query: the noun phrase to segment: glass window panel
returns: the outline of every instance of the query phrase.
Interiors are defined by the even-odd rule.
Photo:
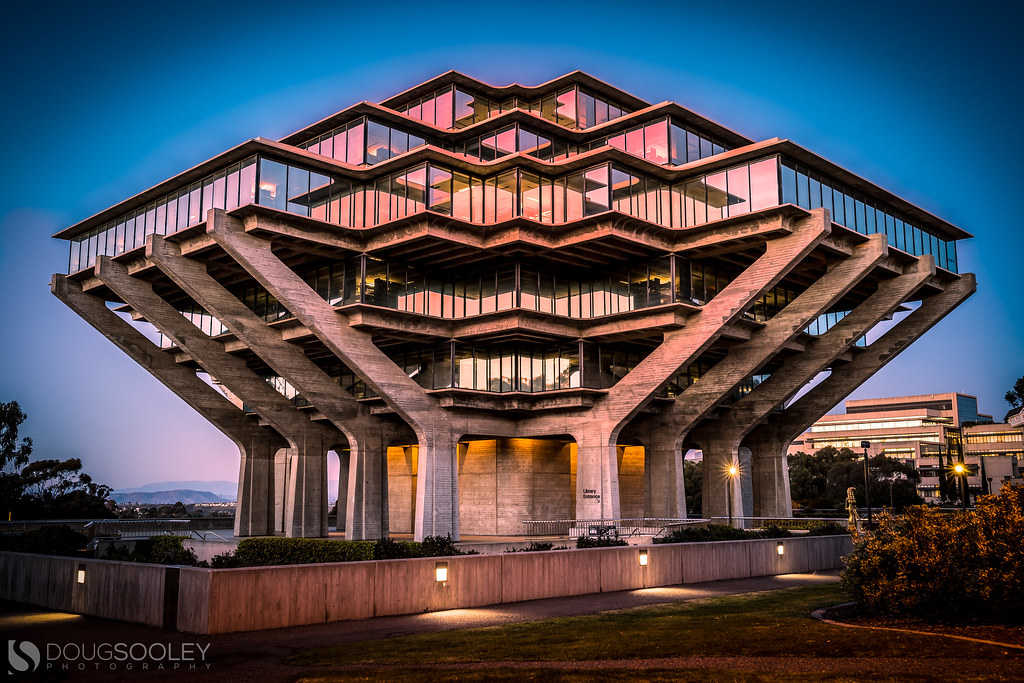
[[[778,172],[778,161],[774,159],[768,159],[750,165],[750,180],[751,190],[750,197],[751,209],[755,211],[769,207],[779,205]]]
[[[833,186],[833,221],[844,226],[846,225],[845,203],[845,195]]]
[[[782,204],[797,204],[797,189],[796,170],[784,163],[782,164]]]
[[[513,171],[509,171],[498,176],[496,180],[495,211],[494,221],[499,222],[511,219],[515,214],[515,202],[517,191],[517,174]]]
[[[405,208],[405,215],[415,213],[423,210],[426,205],[427,197],[427,172],[426,165],[420,165],[398,178],[399,182],[405,186],[407,200]]]
[[[364,124],[361,122],[357,124],[349,126],[347,133],[347,150],[346,159],[347,163],[354,165],[359,165],[364,163],[364,153],[365,149],[364,136]]]
[[[226,177],[225,172],[222,171],[216,175],[213,184],[213,199],[212,208],[224,209],[226,205],[225,200]]]
[[[423,121],[431,124],[435,124],[435,100],[432,96],[431,98],[424,99],[421,105],[421,111],[420,116]]]
[[[256,157],[251,157],[242,163],[239,175],[239,206],[256,203],[256,185],[255,181],[256,169]],[[169,218],[168,223],[168,227],[172,224]]]
[[[368,120],[366,126],[366,163],[372,165],[386,160],[390,158],[390,141],[389,137],[390,131],[388,127],[374,121]]]
[[[672,165],[681,165],[686,163],[686,130],[673,123],[670,127],[670,136],[669,157]]]
[[[453,94],[451,89],[448,89],[438,96],[435,101],[435,123],[440,127],[448,129],[453,128]]]
[[[580,90],[579,95],[579,108],[577,112],[578,122],[578,127],[582,129],[590,127],[596,124],[596,101],[594,97]]]
[[[314,172],[310,172],[308,203],[310,207],[310,216],[319,220],[325,221],[329,220],[328,212],[328,208],[330,197],[330,189],[331,179],[324,175]]]
[[[583,204],[584,182],[583,173],[574,173],[567,176],[565,180],[566,184],[565,191],[566,195],[565,199],[566,213],[564,220],[566,222],[577,220],[583,216]]]
[[[331,135],[326,135],[322,137],[320,144],[320,153],[321,155],[333,158],[333,145],[334,137]]]
[[[452,176],[451,203],[452,209],[450,214],[454,217],[467,221],[471,221],[471,201],[470,180],[469,176],[463,174],[455,173]]]
[[[803,208],[810,209],[809,192],[809,179],[807,175],[798,171],[796,177],[797,199],[797,205]]]
[[[690,131],[686,131],[686,156],[687,162],[692,162],[700,159],[700,137]]]
[[[725,208],[729,201],[726,182],[726,172],[722,172],[710,175],[705,180],[705,184],[707,188],[707,220],[710,222],[721,218],[725,216]]]
[[[309,171],[288,166],[288,188],[287,211],[301,215],[308,216],[310,204],[309,195]]]
[[[473,123],[474,110],[473,106],[474,100],[473,96],[460,90],[456,89],[454,99],[454,128],[461,128],[467,127]]]
[[[199,214],[200,218],[199,220],[206,220],[207,213],[213,206],[214,186],[214,182],[212,178],[203,181],[201,207]]]
[[[584,173],[584,186],[585,192],[584,215],[592,215],[609,209],[609,170],[607,165],[603,165],[589,170]]]
[[[540,220],[541,216],[540,180],[537,176],[523,172],[520,179],[520,188],[522,200],[522,204],[521,215],[525,218],[536,220]]]
[[[596,100],[595,105],[595,125],[599,125],[608,121],[611,120],[608,103],[602,100]]]
[[[183,190],[178,193],[177,204],[177,230],[181,230],[187,227],[189,223],[189,217],[188,208],[189,196],[187,190]]]
[[[750,186],[748,166],[742,166],[737,168],[731,169],[727,172],[728,191],[729,199],[728,216],[734,216],[749,212],[751,207],[750,196]]]
[[[867,234],[865,214],[865,205],[859,200],[855,200],[855,218],[857,231],[862,233]]]
[[[712,141],[706,138],[700,137],[700,158],[705,158],[709,157],[713,155],[713,146]]]
[[[194,225],[202,220],[201,205],[202,207],[201,197],[202,185],[199,183],[195,183],[190,188],[188,200],[189,204],[188,225]]]
[[[645,158],[657,164],[662,165],[667,164],[669,159],[668,148],[668,120],[649,125],[644,130]]]
[[[429,202],[431,210],[448,215],[452,213],[451,182],[452,174],[448,171],[431,165],[429,168],[430,180],[430,193]]]
[[[333,137],[334,158],[340,161],[347,162],[348,160],[348,135],[347,128],[337,131]]]
[[[823,182],[821,186],[821,195],[822,207],[829,211],[831,221],[835,221],[834,209],[833,208],[833,191],[831,187]]]
[[[813,210],[821,207],[821,186],[820,181],[811,176],[809,185],[810,189],[809,202],[809,208]]]
[[[628,153],[643,157],[644,155],[643,128],[639,128],[626,132],[626,145],[625,149]]]
[[[259,204],[277,209],[284,210],[286,205],[285,189],[287,180],[287,167],[283,164],[267,159],[261,159],[260,170]]]
[[[161,201],[156,204],[154,231],[158,234],[165,234],[166,232],[167,206],[165,201]]]
[[[855,203],[854,199],[848,195],[844,194],[843,196],[845,225],[852,230],[856,230],[857,226],[856,222]]]
[[[569,127],[573,126],[577,122],[576,95],[576,88],[565,91],[559,94],[556,99],[556,118],[557,122],[564,126]]]
[[[500,131],[496,134],[495,139],[494,146],[498,156],[508,155],[516,152],[516,128],[513,126]]]
[[[518,151],[524,153],[537,156],[537,151],[538,137],[535,133],[519,128],[518,133]]]

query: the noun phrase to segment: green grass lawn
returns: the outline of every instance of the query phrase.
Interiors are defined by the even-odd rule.
[[[770,681],[863,680],[863,677],[821,671],[812,675],[780,672],[739,677],[734,669],[664,670],[657,666],[639,671],[615,667],[614,660],[671,658],[675,657],[894,658],[923,660],[952,657],[983,660],[1002,660],[1013,667],[1024,664],[1024,653],[990,646],[916,635],[837,627],[819,623],[808,616],[814,609],[846,602],[840,586],[830,584],[664,605],[650,606],[589,615],[483,628],[425,634],[300,651],[288,660],[292,665],[316,667],[347,667],[345,675],[314,676],[303,680],[315,681],[379,679],[382,673],[373,666],[401,667],[402,675],[385,678],[439,678],[456,673],[459,680],[613,680],[626,676],[648,680],[761,680]],[[611,662],[611,669],[581,671],[508,668],[508,662],[581,662],[589,660]],[[418,666],[474,662],[494,665],[455,671],[415,671]],[[872,676],[872,680],[933,680],[933,666],[922,660],[920,679],[915,675],[898,677]]]

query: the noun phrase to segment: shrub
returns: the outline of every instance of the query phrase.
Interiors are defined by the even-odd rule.
[[[374,545],[373,555],[373,559],[379,560],[384,559],[400,559],[413,557],[417,557],[418,550],[413,543],[398,541],[388,538],[383,538],[376,541]]]
[[[195,552],[191,549],[184,548],[183,544],[185,537],[173,535],[160,535],[145,539],[140,539],[130,546],[127,542],[114,542],[109,545],[103,555],[102,559],[133,562],[195,566],[199,565]]]
[[[420,546],[420,552],[419,557],[432,557],[462,555],[465,554],[456,547],[452,539],[450,533],[446,536],[425,536]]]
[[[374,543],[367,541],[343,541],[318,538],[288,538],[261,537],[241,539],[234,556],[241,566],[262,566],[369,560],[374,559]]]
[[[758,533],[735,528],[729,525],[711,524],[701,527],[684,527],[676,530],[662,538],[655,538],[654,543],[671,543],[704,542],[731,540],[741,540],[761,537]]]
[[[841,581],[850,596],[869,612],[951,619],[978,618],[1021,621],[1024,617],[1024,528],[1024,486],[1006,486],[999,495],[981,497],[974,512],[942,513],[936,509],[921,506],[908,508],[902,516],[880,513],[877,530],[862,536],[846,559]]]
[[[587,536],[578,536],[576,544],[577,549],[584,548],[615,547],[628,545],[627,541],[609,536],[597,536],[593,537]]]
[[[526,552],[533,552],[553,550],[553,549],[562,550],[567,549],[566,545],[555,548],[552,542],[539,542],[533,541],[523,548],[506,548],[505,553]]]
[[[762,538],[774,539],[781,538],[786,538],[792,536],[791,532],[787,529],[773,522],[769,522],[764,526],[760,532],[755,532]]]

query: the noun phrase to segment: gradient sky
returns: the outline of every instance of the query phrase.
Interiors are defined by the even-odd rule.
[[[432,3],[306,3],[176,3],[164,7],[157,3],[9,3],[0,33],[7,104],[0,111],[4,156],[0,179],[0,286],[7,306],[0,332],[0,401],[18,400],[29,417],[21,432],[35,440],[35,457],[80,457],[93,478],[119,488],[168,479],[235,479],[238,453],[226,438],[48,293],[50,275],[67,267],[67,245],[49,235],[252,137],[281,137],[361,100],[378,101],[452,68],[495,84],[536,84],[578,68],[651,102],[675,101],[752,138],[786,137],[977,235],[959,246],[960,269],[977,273],[979,292],[854,394],[854,398],[954,391],[978,395],[981,409],[1000,418],[1008,408],[1001,396],[1024,371],[1024,325],[1020,318],[1024,238],[1015,204],[1021,200],[1020,60],[1018,31],[1024,12],[1012,4],[894,3],[763,2],[571,3]]]

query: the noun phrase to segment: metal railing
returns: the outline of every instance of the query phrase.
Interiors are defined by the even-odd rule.
[[[188,535],[191,519],[132,519],[130,520],[97,520],[87,523],[84,528],[89,538],[100,537],[114,537],[124,539],[132,538],[137,539],[147,538],[158,535]]]
[[[582,536],[606,536],[625,537],[639,535],[659,535],[671,527],[706,524],[709,520],[695,519],[661,518],[630,518],[614,519],[600,518],[594,519],[549,520],[523,520],[524,533],[528,537],[545,537],[576,538]]]
[[[771,525],[790,530],[806,530],[817,524],[828,522],[833,522],[845,526],[847,518],[831,517],[797,517],[789,518],[767,517],[748,517],[732,516],[733,524],[745,529],[756,529]],[[729,524],[730,517],[712,517],[711,522],[715,524]]]

